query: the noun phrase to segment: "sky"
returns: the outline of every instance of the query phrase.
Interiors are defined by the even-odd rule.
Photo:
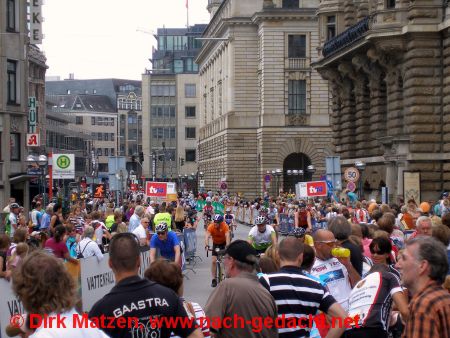
[[[70,73],[74,73],[75,79],[119,78],[126,79],[141,80],[141,74],[152,67],[150,62],[152,46],[156,46],[156,40],[153,35],[158,27],[179,28],[186,27],[187,18],[186,11],[186,0],[45,0],[42,9],[44,20],[42,28],[44,37],[41,47],[47,58],[48,71],[45,76],[59,76],[63,79],[68,78]],[[189,24],[208,23],[209,19],[209,14],[206,9],[208,0],[189,0]]]

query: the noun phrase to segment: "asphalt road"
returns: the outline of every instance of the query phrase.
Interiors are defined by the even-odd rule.
[[[206,257],[206,252],[204,249],[204,245],[205,231],[201,220],[196,232],[197,236],[197,250],[196,254],[201,258],[196,258],[196,263],[193,267],[194,271],[188,270],[185,271],[184,288],[184,296],[186,300],[198,303],[203,307],[204,307],[212,291],[214,290],[211,286],[211,252],[209,253],[209,257]],[[251,227],[242,224],[238,224],[234,239],[246,239]],[[212,245],[211,239],[209,244]],[[190,267],[193,265],[187,265]]]

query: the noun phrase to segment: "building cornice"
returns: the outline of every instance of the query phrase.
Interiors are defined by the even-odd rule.
[[[251,19],[254,24],[259,24],[263,21],[273,21],[271,20],[286,21],[307,20],[316,21],[319,19],[316,15],[317,8],[301,8],[298,10],[289,10],[278,8],[271,8],[270,10],[266,9],[260,12],[256,12]]]

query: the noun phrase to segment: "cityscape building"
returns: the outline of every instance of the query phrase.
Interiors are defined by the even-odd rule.
[[[76,103],[69,98],[80,94],[80,100],[89,99],[87,103],[77,102],[86,109],[85,119],[92,111],[91,105],[98,108],[99,120],[93,120],[100,123],[91,128],[87,120],[83,120],[83,124],[71,123],[76,129],[87,127],[87,132],[92,135],[94,145],[90,142],[86,148],[89,153],[94,149],[94,158],[100,157],[98,161],[98,171],[101,178],[106,179],[108,175],[108,156],[125,156],[127,170],[137,172],[141,169],[138,161],[142,146],[142,134],[141,111],[142,107],[141,88],[141,81],[109,78],[105,79],[75,79],[74,74],[69,74],[69,79],[63,80],[52,78],[46,80],[46,96],[51,97],[59,96],[68,98],[67,105],[71,106]],[[74,106],[74,111],[81,114],[79,107]],[[87,172],[90,177],[93,171],[91,167]],[[83,116],[77,115],[80,122]],[[110,119],[105,122],[101,117]],[[100,99],[96,99],[96,96],[104,96]],[[109,135],[105,140],[105,132]],[[111,133],[115,135],[111,140]],[[97,132],[99,125],[101,130]],[[65,106],[66,112],[68,106]],[[119,124],[116,123],[119,118]]]
[[[19,204],[28,207],[30,199],[29,184],[37,176],[27,174],[27,164],[25,160],[28,154],[27,137],[29,130],[29,97],[36,97],[35,103],[36,108],[33,114],[33,132],[42,136],[43,121],[45,120],[45,106],[43,98],[45,73],[47,68],[45,57],[37,46],[30,44],[27,14],[29,6],[28,2],[0,0],[0,6],[2,15],[0,29],[0,57],[2,68],[0,75],[0,83],[2,83],[0,94],[0,204],[2,208],[7,205],[10,197],[14,197]],[[28,148],[37,152],[41,151],[41,147]]]
[[[241,193],[248,197],[260,196],[267,189],[272,195],[279,189],[294,191],[295,182],[317,179],[325,173],[325,157],[333,153],[329,123],[330,104],[328,84],[310,65],[318,60],[319,34],[319,24],[316,12],[320,1],[263,1],[211,0],[207,4],[212,18],[203,35],[204,43],[198,57],[200,80],[199,92],[200,100],[200,123],[198,153],[199,171],[204,172],[206,189],[217,190],[220,184],[232,192]]]
[[[48,134],[53,136],[52,141],[54,140],[53,147],[69,149],[63,145],[69,145],[70,144],[74,145],[73,150],[83,151],[78,161],[76,158],[76,171],[84,171],[84,174],[94,180],[99,179],[107,180],[108,176],[108,157],[116,155],[117,139],[117,111],[113,106],[108,96],[104,95],[78,94],[68,94],[64,95],[46,95],[47,104],[47,112],[54,116],[59,113],[60,118],[68,118],[68,128],[79,131],[90,136],[90,142],[85,142],[77,143],[76,139],[70,143],[70,137],[65,135],[63,127],[60,123],[57,130],[49,131]]]
[[[176,180],[186,188],[193,189],[197,187],[197,149],[199,110],[198,66],[194,61],[202,44],[197,38],[201,36],[206,26],[198,24],[184,28],[159,28],[155,37],[157,41],[157,48],[153,51],[151,60],[153,68],[145,73],[142,78],[143,122],[143,151],[145,158],[150,160],[144,162],[144,172],[146,177],[166,180]]]
[[[318,17],[320,24],[320,49],[322,56],[313,67],[329,82],[332,99],[331,123],[336,154],[340,155],[343,168],[353,166],[356,161],[366,165],[362,178],[365,196],[380,200],[379,189],[386,185],[389,189],[390,201],[395,202],[400,198],[408,199],[412,197],[424,201],[437,199],[442,191],[450,190],[450,135],[449,131],[450,111],[450,84],[447,79],[450,72],[450,39],[448,35],[450,23],[448,1],[428,0],[367,1],[324,0],[320,2]]]

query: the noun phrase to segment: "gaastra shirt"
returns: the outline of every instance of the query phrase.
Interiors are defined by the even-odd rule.
[[[179,321],[189,320],[189,318],[178,296],[171,290],[159,284],[142,278],[138,276],[134,276],[122,280],[106,295],[93,306],[89,313],[89,318],[92,319],[98,318],[102,315],[109,317],[137,318],[139,321],[138,325],[129,325],[125,328],[101,328],[105,333],[112,337],[119,338],[129,338],[140,337],[149,338],[153,337],[168,338],[172,331],[176,334],[182,337],[188,337],[195,329],[194,325],[172,325],[173,328],[167,327],[170,325],[153,325],[155,320],[159,318],[158,323],[167,324],[168,320]],[[160,321],[165,318],[166,321]]]

